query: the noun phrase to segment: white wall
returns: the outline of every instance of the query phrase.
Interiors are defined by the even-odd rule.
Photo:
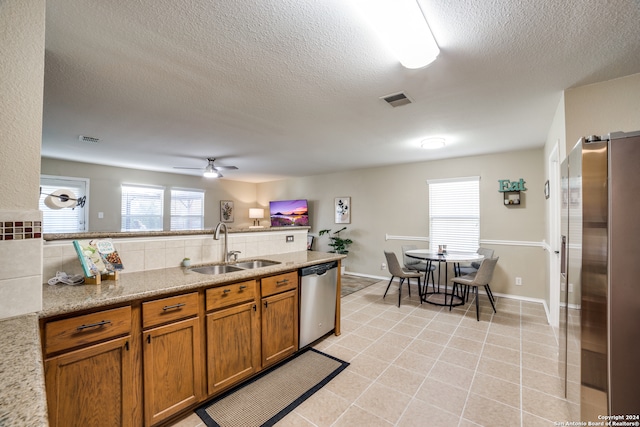
[[[0,100],[0,134],[2,138],[0,145],[0,231],[2,237],[0,244],[0,318],[7,318],[40,310],[42,305],[41,279],[42,255],[42,240],[37,233],[42,216],[37,206],[39,191],[40,159],[44,72],[45,0],[5,0],[0,5]]]

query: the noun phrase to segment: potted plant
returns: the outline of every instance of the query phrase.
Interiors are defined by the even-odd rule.
[[[182,265],[185,267],[189,267],[191,263],[191,262],[190,258],[186,257],[182,260]]]
[[[348,238],[341,238],[339,233],[347,229],[346,226],[332,233],[334,235],[329,237],[330,241],[329,246],[334,250],[328,251],[332,253],[345,254],[345,255],[349,253],[348,246],[354,242]],[[319,236],[331,233],[330,229],[319,230]]]

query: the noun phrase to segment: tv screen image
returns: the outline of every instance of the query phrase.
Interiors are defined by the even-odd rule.
[[[270,218],[272,227],[289,226],[309,226],[308,205],[306,199],[300,199],[297,200],[270,201]]]

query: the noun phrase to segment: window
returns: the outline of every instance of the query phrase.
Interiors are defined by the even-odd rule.
[[[204,192],[200,190],[171,189],[171,230],[200,230],[204,228]]]
[[[463,178],[434,180],[428,180],[429,189],[430,231],[430,240],[431,250],[437,250],[439,245],[447,245],[447,251],[464,251],[475,252],[479,246],[479,225],[480,221],[479,200],[479,177],[467,177]]]
[[[39,202],[39,209],[43,214],[43,233],[72,233],[88,231],[88,223],[87,219],[89,180],[82,178],[64,177],[58,176],[42,175],[40,179],[41,191]],[[47,195],[61,189],[69,189],[75,194],[76,198],[87,196],[84,207],[67,208],[59,209],[51,209],[45,203],[45,199]]]
[[[134,185],[122,185],[122,204],[121,208],[122,220],[121,231],[163,231],[163,211],[164,187],[157,187]]]

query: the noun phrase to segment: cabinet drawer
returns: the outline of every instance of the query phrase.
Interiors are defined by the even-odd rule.
[[[143,329],[164,323],[189,317],[198,314],[198,292],[191,293],[142,303],[142,311]]]
[[[67,319],[49,322],[45,326],[45,350],[47,354],[67,349],[100,341],[121,335],[128,334],[131,329],[131,306],[123,307],[75,317]]]
[[[254,300],[256,296],[256,281],[254,280],[253,280],[211,288],[206,290],[206,309],[207,311],[224,307],[243,302]]]
[[[292,272],[270,277],[263,278],[261,281],[261,293],[262,297],[279,293],[285,291],[298,288],[298,272]]]

